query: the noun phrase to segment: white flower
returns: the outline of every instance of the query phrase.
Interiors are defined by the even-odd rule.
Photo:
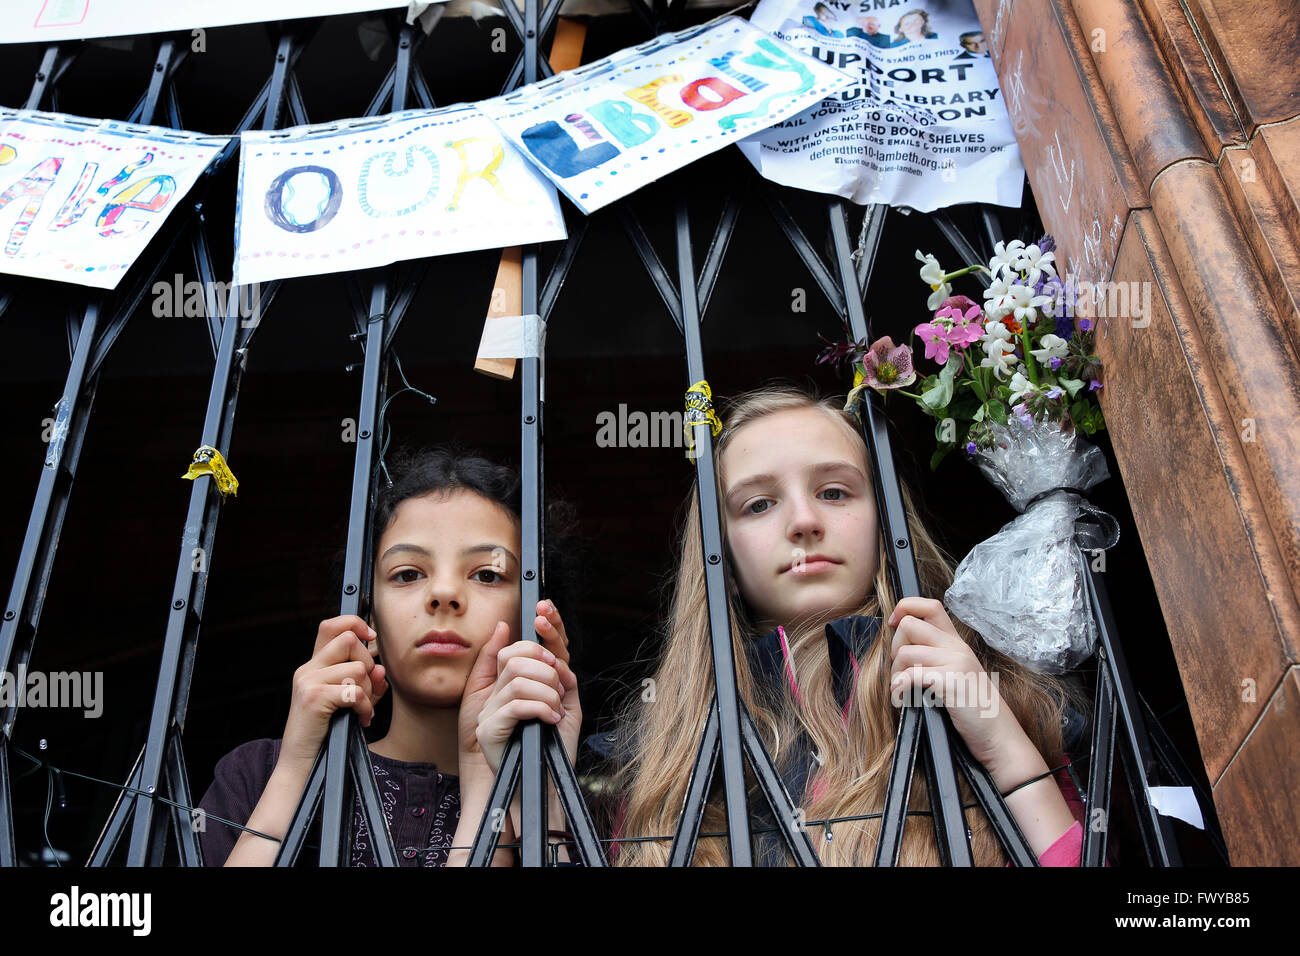
[[[931,286],[932,292],[927,301],[927,308],[932,311],[937,310],[944,300],[951,296],[952,292],[951,286],[943,280],[944,272],[934,255],[925,255],[916,249],[916,258],[923,263],[919,273],[922,280]]]
[[[995,255],[989,262],[989,269],[996,277],[1000,271],[1005,271],[1008,277],[1014,275],[1024,248],[1024,242],[1016,238],[1009,243],[997,242],[995,246]]]
[[[991,319],[1000,320],[1010,313],[1011,309],[1004,304],[1009,290],[1007,282],[1002,278],[995,278],[987,289],[985,289],[983,295],[986,300],[985,309],[986,316]]]
[[[1065,358],[1068,353],[1068,342],[1053,334],[1048,334],[1043,336],[1039,343],[1040,348],[1032,350],[1030,354],[1042,364],[1048,364],[1052,358]]]
[[[1054,252],[1043,252],[1036,243],[1025,248],[1016,264],[1016,269],[1028,271],[1026,280],[1030,286],[1036,284],[1041,275],[1046,274],[1052,277],[1056,276],[1055,267],[1051,264],[1054,260]]]
[[[1028,380],[1023,373],[1017,370],[1010,380],[1010,386],[1012,390],[1010,400],[1013,404],[1019,402],[1020,398],[1026,394],[1034,390],[1034,386]]]
[[[946,283],[942,283],[936,288],[932,292],[927,301],[927,308],[932,311],[936,310],[941,306],[944,301],[952,295],[952,289],[950,285]]]
[[[944,272],[934,255],[923,254],[916,249],[916,258],[923,263],[920,273],[920,277],[923,281],[932,286],[941,284]]]
[[[1015,361],[1013,344],[999,340],[995,340],[986,345],[987,357],[980,362],[982,367],[992,367],[998,379],[1002,379]]]
[[[981,367],[992,367],[996,376],[1000,379],[1016,366],[1017,360],[1013,353],[1016,347],[1009,330],[999,322],[990,321],[985,324],[986,334],[980,340],[987,357],[981,361]]]
[[[1009,286],[1007,294],[996,304],[995,311],[1001,313],[998,318],[1003,318],[1012,312],[1017,322],[1021,322],[1028,326],[1034,324],[1038,318],[1038,308],[1052,304],[1051,296],[1034,296],[1032,288],[1026,285],[1017,283]]]

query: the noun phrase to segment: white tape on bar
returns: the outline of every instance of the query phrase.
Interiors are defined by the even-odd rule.
[[[1205,830],[1204,822],[1199,804],[1192,787],[1155,786],[1148,789],[1151,804],[1160,814],[1182,820],[1198,829]]]
[[[542,358],[544,353],[546,325],[536,313],[522,316],[494,316],[486,318],[477,355],[477,359],[528,358]]]

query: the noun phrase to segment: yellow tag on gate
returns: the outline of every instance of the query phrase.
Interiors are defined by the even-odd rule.
[[[211,475],[223,498],[229,494],[237,494],[238,482],[220,452],[212,446],[204,445],[194,452],[192,463],[183,478],[192,480],[202,475]]]
[[[722,425],[715,412],[711,397],[711,390],[706,380],[702,380],[689,387],[685,397],[685,413],[683,424],[688,458],[694,463],[697,456],[694,445],[694,426],[701,423],[709,423],[711,435],[715,437],[722,431]]]

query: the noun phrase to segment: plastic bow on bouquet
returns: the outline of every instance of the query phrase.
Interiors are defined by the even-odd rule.
[[[1088,489],[1109,476],[1104,454],[1078,433],[1093,434],[1106,426],[1095,393],[1102,387],[1100,362],[1092,350],[1092,322],[1081,318],[1076,329],[1068,288],[1056,277],[1052,238],[1046,235],[1038,244],[998,243],[988,267],[974,265],[946,274],[935,258],[917,251],[921,278],[932,288],[927,305],[934,317],[912,331],[925,342],[923,358],[941,367],[918,382],[911,344],[897,347],[890,338],[829,346],[818,361],[853,361],[856,378],[845,409],[858,415],[867,389],[908,396],[936,421],[937,448],[931,459],[932,471],[951,450],[960,447],[1021,515],[976,547],[961,561],[944,599],[950,611],[980,633],[990,646],[1040,673],[1062,673],[1075,667],[1094,652],[1098,633],[1086,598],[1084,550],[1104,550],[1118,542],[1118,526],[1112,517],[1083,500]],[[982,306],[965,296],[952,294],[951,280],[978,270],[993,277]]]

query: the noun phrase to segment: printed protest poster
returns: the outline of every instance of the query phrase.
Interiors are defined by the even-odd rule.
[[[114,0],[5,0],[0,25],[0,43],[37,43],[184,30],[405,7],[409,3],[392,0],[208,0]]]
[[[787,185],[841,196],[857,203],[886,203],[927,212],[956,203],[973,202],[1019,206],[1025,173],[984,34],[970,0],[761,0],[750,21],[822,62],[855,73],[857,84],[741,143],[740,148],[765,178]]]
[[[238,284],[372,267],[407,259],[565,239],[567,235],[556,192],[485,117],[469,106],[458,105],[438,110],[415,110],[348,122],[242,134],[234,280]]]
[[[679,168],[799,112],[853,83],[853,78],[789,47],[738,17],[723,17],[708,24],[671,34],[502,96],[476,103],[584,213],[590,213]]]
[[[105,289],[114,289],[166,219],[230,138],[38,111],[0,110],[0,272],[48,279]]]

